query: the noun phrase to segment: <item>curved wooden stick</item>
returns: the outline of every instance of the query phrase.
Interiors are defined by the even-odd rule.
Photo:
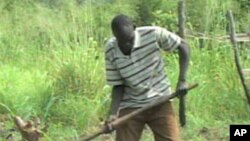
[[[242,83],[245,93],[245,94],[247,98],[249,106],[250,104],[250,87],[249,89],[246,83],[240,62],[239,53],[237,45],[235,29],[235,27],[232,11],[228,11],[227,15],[230,23],[230,38],[233,46],[234,54],[235,61],[238,73],[239,73],[240,79]]]
[[[116,120],[111,122],[109,125],[113,129],[115,129],[120,125],[124,123],[130,119],[134,117],[140,113],[149,109],[153,107],[157,106],[166,102],[167,101],[180,95],[180,92],[178,91],[175,92],[169,95],[163,96],[152,102],[147,105],[146,106],[136,110],[126,115],[121,117]],[[85,138],[84,137],[80,137],[78,141],[89,141],[97,137],[102,134],[107,132],[108,128],[109,127],[105,126],[104,127],[92,135]],[[196,84],[190,85],[191,86],[187,87],[187,91],[191,90],[192,89],[197,87],[198,86],[197,82]]]
[[[185,39],[185,0],[180,0],[178,4],[178,13],[179,29],[179,33],[178,33],[181,38]],[[186,100],[185,95],[179,97],[179,118],[181,127],[184,127],[186,123]]]

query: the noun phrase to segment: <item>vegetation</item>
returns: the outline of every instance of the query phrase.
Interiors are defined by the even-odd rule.
[[[177,32],[177,1],[167,0],[147,0],[149,4],[145,4],[146,0],[141,0],[136,1],[130,0],[54,0],[0,0],[0,102],[0,122],[6,124],[6,129],[14,127],[12,121],[1,118],[7,115],[19,115],[27,119],[36,116],[42,118],[42,122],[50,124],[49,130],[45,137],[47,141],[64,140],[75,137],[83,133],[88,135],[95,130],[106,116],[110,101],[110,88],[105,82],[104,50],[105,41],[111,37],[110,22],[113,16],[119,13],[124,13],[132,16],[139,25],[157,25],[165,27],[172,31]],[[187,0],[187,23],[188,33],[202,33],[202,35],[212,37],[203,41],[205,48],[199,48],[201,41],[198,37],[191,37],[187,38],[192,50],[191,64],[188,81],[192,83],[197,82],[201,85],[191,92],[188,98],[188,126],[182,130],[182,140],[187,141],[193,141],[228,140],[229,136],[228,129],[230,124],[250,124],[249,108],[234,64],[232,47],[227,40],[221,41],[216,40],[216,36],[227,35],[227,20],[225,16],[228,9],[232,9],[235,14],[238,32],[250,32],[249,8],[250,4],[248,0]],[[178,71],[178,60],[176,54],[164,54],[167,65],[166,69],[172,82],[172,86],[175,87]],[[242,62],[245,67],[250,67],[250,53],[249,44],[242,44],[241,55]],[[150,134],[143,137],[144,141],[150,141],[154,138]],[[175,104],[176,112],[178,108],[177,98]]]

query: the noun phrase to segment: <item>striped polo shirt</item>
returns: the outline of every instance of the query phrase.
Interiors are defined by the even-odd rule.
[[[159,96],[171,94],[170,82],[165,73],[164,68],[164,63],[163,58],[161,55],[161,49],[167,51],[172,51],[178,47],[181,41],[181,38],[175,34],[170,32],[163,28],[154,26],[137,27],[135,33],[135,38],[133,47],[130,55],[124,55],[119,48],[117,41],[115,37],[111,38],[107,43],[106,50],[105,49],[106,75],[107,83],[112,86],[119,85],[125,85],[124,95],[120,104],[119,109],[128,108],[142,107],[149,102],[159,97]]]

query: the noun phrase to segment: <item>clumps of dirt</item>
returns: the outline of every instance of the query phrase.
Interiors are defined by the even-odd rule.
[[[229,136],[225,134],[230,131],[228,130],[230,129],[226,129],[210,128],[204,127],[200,129],[198,133],[198,135],[203,136],[206,140],[211,141],[227,141],[229,140]]]
[[[41,126],[41,122],[39,118],[34,118],[31,120],[25,120],[18,116],[12,117],[8,115],[1,115],[0,113],[0,140],[9,141],[15,141],[19,140],[28,141],[40,141],[44,134],[45,133],[46,133],[48,129],[48,125],[46,123],[43,127],[43,129]]]
[[[43,135],[46,131],[47,133],[48,126],[46,125],[45,127],[41,128],[41,123],[39,118],[35,118],[32,120],[30,120],[26,121],[21,118],[22,117],[16,116],[14,118],[14,122],[17,128],[20,132],[22,136],[23,141],[24,140],[31,141],[39,141],[40,138],[44,136]]]

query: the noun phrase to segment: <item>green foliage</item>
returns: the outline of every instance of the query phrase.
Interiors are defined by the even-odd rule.
[[[178,31],[178,18],[177,7],[178,1],[174,2],[170,0],[163,0],[159,8],[152,12],[154,16],[154,20],[153,25],[156,25],[164,27],[168,29],[169,31],[176,32]]]
[[[187,3],[187,19],[190,24],[189,26],[193,26],[190,28],[193,28],[201,32],[213,32],[217,30],[225,30],[226,28],[226,19],[225,15],[228,9],[229,10],[231,8],[232,2],[229,0],[224,1],[206,0],[207,1],[201,0],[189,0]]]
[[[177,32],[177,1],[167,0],[141,0],[137,1],[129,0],[61,0],[0,0],[0,100],[0,114],[17,114],[25,117],[38,116],[50,124],[50,129],[46,140],[65,140],[69,137],[75,137],[83,132],[87,134],[97,129],[91,126],[98,126],[101,119],[105,118],[110,101],[110,87],[106,85],[105,79],[104,52],[103,48],[106,40],[111,37],[110,22],[113,16],[120,13],[131,15],[139,25],[156,25],[165,27],[172,31]],[[229,136],[222,129],[228,128],[227,126],[232,123],[249,123],[249,109],[235,68],[231,46],[225,42],[211,41],[205,45],[204,49],[198,49],[199,39],[187,38],[192,50],[192,56],[189,77],[189,82],[197,82],[201,85],[188,95],[188,125],[193,128],[183,129],[183,140],[215,140],[218,135],[223,140]],[[243,6],[248,6],[247,1],[241,0],[239,4],[234,0],[221,1],[215,0],[187,0],[188,23],[187,28],[191,30],[205,33],[211,35],[224,35],[227,22],[225,16],[226,11],[230,8],[234,10],[240,31],[244,31],[249,26],[247,18],[247,8],[239,9]],[[167,54],[165,60],[167,64],[166,68],[174,88],[178,74],[178,54]],[[205,127],[219,129],[220,134],[208,139],[201,135],[194,137],[194,133],[198,133]],[[249,49],[244,49],[241,53],[244,66],[250,66]],[[149,134],[142,139],[152,140],[152,136]],[[175,108],[178,108],[178,100],[175,100]]]
[[[159,8],[162,3],[162,0],[141,0],[137,1],[136,5],[136,9],[138,14],[137,21],[139,25],[147,25],[151,24],[154,20],[154,17],[153,12],[157,9]]]
[[[4,65],[5,66],[1,66],[1,70],[0,75],[1,85],[0,89],[1,95],[0,103],[1,103],[5,105],[16,114],[28,116],[41,114],[42,109],[41,105],[44,100],[46,100],[46,98],[50,89],[51,82],[50,81],[46,79],[46,74],[35,69],[33,70],[26,70],[15,67],[14,66]],[[2,113],[7,109],[3,109],[3,107],[0,107],[0,112]],[[34,100],[36,101],[38,102],[34,102]]]
[[[138,0],[136,4],[136,12],[139,14],[135,17],[137,25],[156,25],[165,27],[169,30],[175,32],[177,31],[178,16],[177,15],[177,5],[178,1],[173,2],[172,0]]]
[[[240,9],[245,10],[249,10],[250,8],[250,1],[248,0],[236,0],[239,4],[240,5]]]

